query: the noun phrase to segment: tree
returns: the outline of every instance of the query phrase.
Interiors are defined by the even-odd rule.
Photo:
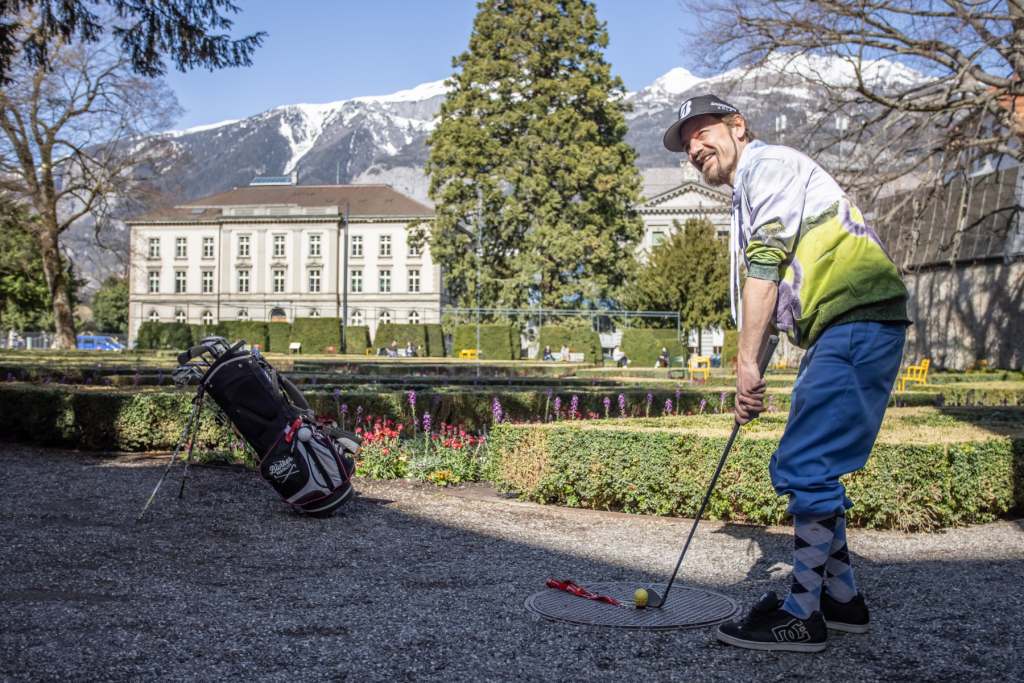
[[[96,219],[110,209],[109,201],[130,186],[132,168],[161,152],[161,143],[138,144],[143,137],[167,128],[179,110],[175,98],[162,82],[139,77],[132,72],[126,59],[103,45],[50,45],[47,65],[32,65],[23,58],[9,69],[10,82],[0,92],[0,192],[31,207],[36,218],[26,225],[36,240],[51,301],[57,347],[74,349],[75,337],[71,286],[60,245],[61,235],[79,219]]]
[[[485,0],[480,3],[468,50],[454,59],[449,94],[441,109],[439,123],[429,140],[430,195],[437,207],[430,231],[431,256],[445,268],[447,293],[461,305],[516,307],[538,304],[551,307],[594,306],[615,297],[632,273],[634,249],[644,229],[634,207],[639,197],[640,181],[633,150],[625,143],[624,86],[602,57],[608,39],[604,24],[598,21],[593,4],[584,0]],[[476,230],[481,232],[481,255],[477,255]]]
[[[94,319],[97,331],[105,332],[127,332],[128,328],[129,295],[127,278],[111,277],[107,278],[95,295],[92,306]]]
[[[33,218],[22,208],[8,202],[0,202],[0,329],[38,330],[50,327],[52,321],[46,282],[42,272],[42,262],[37,244],[25,226]]]
[[[778,63],[825,56],[840,59],[847,72],[841,77],[834,70],[802,69],[802,75],[826,96],[803,137],[824,140],[819,148],[839,149],[841,181],[855,191],[871,196],[895,182],[937,188],[954,176],[971,177],[982,159],[1001,154],[1024,162],[1024,4],[1018,0],[824,0],[770,0],[754,3],[737,0],[724,0],[709,6],[699,2],[704,20],[699,30],[708,60],[715,65]],[[855,120],[844,126],[830,126],[833,111],[851,113]],[[884,78],[885,71],[913,69],[916,78]],[[965,208],[958,231],[969,229]],[[831,129],[828,136],[808,135]],[[699,3],[687,0],[693,10]],[[963,208],[970,197],[961,197]]]
[[[707,220],[690,219],[680,229],[677,222],[674,233],[661,244],[652,249],[646,263],[641,267],[627,302],[633,307],[642,310],[678,311],[683,329],[703,329],[723,325],[729,320],[729,263],[727,243],[716,236],[714,226]]]
[[[212,69],[250,65],[252,55],[267,34],[260,32],[235,39],[220,32],[230,30],[233,22],[224,15],[238,13],[238,7],[229,0],[6,0],[0,7],[0,83],[8,83],[11,66],[23,59],[31,66],[48,66],[55,46],[72,43],[91,44],[102,42],[109,34],[136,73],[151,78],[165,74],[164,55],[169,56],[179,70],[184,71],[200,66]]]

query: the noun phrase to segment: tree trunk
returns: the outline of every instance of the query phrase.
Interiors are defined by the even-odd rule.
[[[44,272],[51,299],[55,330],[55,348],[72,349],[76,347],[76,334],[67,278],[60,254],[56,229],[49,226],[41,226],[42,233],[39,240]]]

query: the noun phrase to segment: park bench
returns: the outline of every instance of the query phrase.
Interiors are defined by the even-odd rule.
[[[474,348],[475,349],[464,349],[460,350],[458,356],[460,359],[475,360],[479,359],[478,350]]]
[[[911,365],[907,367],[905,372],[898,378],[897,385],[897,390],[901,392],[904,391],[908,383],[914,383],[927,384],[927,377],[930,364],[930,359],[926,358],[916,365]]]
[[[697,374],[702,374],[704,381],[707,381],[710,375],[710,367],[711,369],[710,357],[695,355],[689,357],[687,368],[688,373],[691,380],[695,378]]]
[[[301,349],[301,342],[290,342],[288,347],[290,353],[299,353]]]

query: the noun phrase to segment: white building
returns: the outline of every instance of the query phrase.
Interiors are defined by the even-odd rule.
[[[129,333],[132,343],[142,321],[183,322],[206,325],[226,320],[293,321],[298,317],[342,317],[346,293],[349,325],[369,325],[372,336],[379,322],[410,323],[440,322],[441,272],[431,261],[427,246],[414,250],[407,238],[407,227],[412,221],[433,219],[432,209],[384,185],[297,186],[285,179],[266,180],[170,208],[157,210],[127,221],[130,228]],[[347,265],[343,246],[348,241]]]

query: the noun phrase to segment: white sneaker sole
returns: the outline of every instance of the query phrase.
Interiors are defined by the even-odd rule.
[[[764,651],[782,651],[804,653],[814,653],[823,651],[827,647],[827,642],[816,643],[770,642],[744,640],[724,633],[717,629],[715,633],[718,640],[728,644],[743,648]]]
[[[854,634],[864,634],[869,632],[870,628],[870,624],[854,624],[831,621],[826,621],[827,628],[832,630]]]

